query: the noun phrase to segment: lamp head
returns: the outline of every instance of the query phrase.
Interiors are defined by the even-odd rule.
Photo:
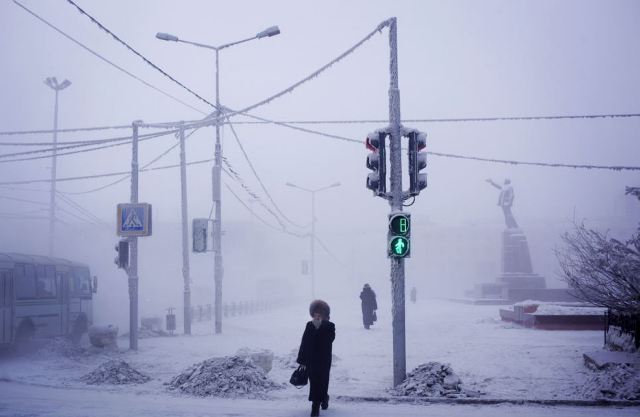
[[[167,41],[175,41],[177,42],[179,40],[177,36],[166,33],[159,32],[156,34],[156,38]]]
[[[280,34],[280,31],[278,26],[272,26],[258,33],[255,37],[259,39],[265,37],[269,37],[274,36]]]

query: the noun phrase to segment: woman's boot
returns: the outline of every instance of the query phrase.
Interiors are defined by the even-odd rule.
[[[312,408],[310,416],[312,417],[316,417],[319,416],[320,404],[320,402],[318,402],[314,401],[313,403],[312,401]]]

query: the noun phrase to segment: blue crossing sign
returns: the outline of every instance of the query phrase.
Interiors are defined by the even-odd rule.
[[[117,235],[126,237],[145,236],[150,236],[152,233],[152,209],[150,204],[146,203],[124,203],[117,205]]]

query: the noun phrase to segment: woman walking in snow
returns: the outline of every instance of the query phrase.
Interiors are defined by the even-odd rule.
[[[375,318],[375,310],[377,310],[377,305],[375,292],[371,288],[369,284],[365,284],[362,291],[360,295],[362,312],[363,318],[363,324],[365,329],[369,329],[370,325],[373,325]]]
[[[306,325],[302,338],[297,359],[298,363],[307,369],[310,383],[309,399],[312,403],[311,416],[319,416],[320,407],[325,411],[328,407],[329,398],[328,389],[332,356],[332,344],[335,338],[335,324],[329,321],[330,315],[330,306],[322,300],[314,300],[310,305],[309,312],[312,318]]]

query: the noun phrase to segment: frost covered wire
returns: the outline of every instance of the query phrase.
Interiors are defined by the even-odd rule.
[[[66,194],[76,195],[87,194],[103,190],[110,187],[118,184],[130,178],[131,174],[130,173],[117,180],[96,188],[91,189],[78,192],[66,192]],[[140,171],[144,171],[150,166],[165,156],[178,146],[179,142],[172,145],[167,149],[150,161],[144,165]],[[199,129],[195,129],[185,136],[185,140],[195,133]]]
[[[131,135],[112,138],[80,141],[63,142],[59,142],[58,145],[63,145],[54,147],[28,151],[24,151],[4,154],[0,154],[0,158],[4,158],[57,151],[71,149],[86,147],[102,144],[116,142],[125,142],[122,144],[131,143],[132,140]],[[159,132],[148,134],[140,135],[139,139],[153,138],[167,135],[175,132],[170,131],[166,132]],[[51,142],[32,143],[23,144],[25,145],[44,146],[50,146],[55,145]]]
[[[240,110],[235,110],[227,108],[219,110],[229,111],[229,113],[214,117],[213,116],[203,121],[198,121],[184,125],[192,127],[208,125],[215,123],[217,118],[218,122],[222,122],[226,118],[232,117],[240,114],[250,116],[246,113],[277,99],[286,94],[290,93],[303,84],[317,77],[335,64],[339,62],[352,53],[363,44],[370,39],[377,33],[380,33],[385,27],[389,26],[391,20],[387,20],[380,23],[375,29],[346,51],[331,61],[301,80],[295,83],[281,91],[271,96],[252,105],[246,107]],[[270,123],[280,124],[277,122],[271,121],[267,119],[259,119]],[[287,126],[300,130],[310,132],[302,128]],[[340,137],[333,135],[334,139],[344,139]],[[177,125],[177,121],[169,125]],[[150,127],[157,125],[149,125]]]
[[[90,211],[79,204],[67,196],[59,192],[55,193],[60,197],[61,200],[71,207],[77,211],[83,216],[87,218],[91,223],[105,227],[111,229],[111,227],[104,221],[95,215]]]
[[[640,171],[640,167],[636,166],[612,166],[600,165],[578,164],[555,163],[523,161],[478,157],[428,151],[427,154],[430,155],[448,158],[460,159],[496,163],[516,165],[523,165],[544,167],[563,168],[586,169],[594,169],[618,171],[622,171],[626,170],[633,171]]]
[[[262,223],[266,226],[276,231],[300,238],[306,237],[305,235],[289,231],[286,229],[282,229],[275,226],[271,224],[261,217],[250,208],[233,190],[228,184],[227,182],[223,181],[224,185],[237,201],[255,217]]]
[[[115,172],[100,174],[81,176],[58,178],[57,177],[56,182],[63,182],[83,180],[102,178],[123,175],[128,174],[130,171],[121,171],[119,172]],[[5,187],[12,185],[32,184],[39,183],[51,183],[52,179],[33,179],[29,180],[21,180],[0,182],[0,187],[14,189],[13,187]],[[140,172],[154,171],[181,167],[178,163],[172,165],[168,165],[152,168],[140,169]],[[187,166],[202,164],[212,162],[214,158],[199,160],[186,163]],[[60,191],[60,192],[71,195],[76,194],[81,194],[83,193],[64,192]],[[47,190],[34,190],[32,191],[50,192]],[[26,189],[20,188],[19,191],[26,191]]]
[[[504,121],[519,121],[542,120],[581,119],[620,118],[631,118],[640,117],[640,113],[625,113],[621,114],[595,114],[573,115],[545,115],[523,116],[488,117],[466,118],[431,118],[409,119],[403,119],[402,123],[443,123],[466,122],[481,122]],[[295,125],[300,124],[373,124],[388,123],[389,119],[365,119],[361,120],[304,120],[282,121],[235,121],[234,124],[269,124],[278,123]]]
[[[249,157],[244,148],[230,119],[227,119],[228,123],[236,142],[241,150],[243,155],[254,175],[259,183],[265,194],[276,210],[285,220],[294,226],[300,228],[304,227],[289,219],[282,211],[276,203],[262,181]]]
[[[116,64],[106,58],[75,39],[34,12],[16,0],[13,0],[14,3],[36,18],[62,35],[87,51],[98,58],[122,72],[158,92],[185,106],[190,108],[195,111],[202,114],[206,114],[206,113],[168,93],[153,85]]]
[[[238,111],[233,112],[228,116],[230,117],[236,114],[243,114],[263,105],[267,104],[276,99],[286,94],[290,93],[298,87],[307,82],[317,77],[326,70],[352,53],[363,44],[371,38],[377,33],[381,33],[384,28],[390,25],[391,19],[382,22],[371,32],[368,34],[361,40],[339,56],[301,80],[287,88],[259,102]]]
[[[67,0],[67,2],[74,6],[79,12],[87,17],[102,30],[113,37],[118,42],[144,61],[147,64],[159,72],[167,78],[210,106],[215,108],[215,105],[210,102],[177,80],[152,62],[132,47],[90,15],[81,8],[72,0]]]
[[[319,239],[316,234],[315,239],[315,240],[336,263],[342,267],[345,268],[347,267],[344,263],[337,258],[320,239]]]
[[[640,171],[640,166],[614,166],[600,165],[578,164],[555,163],[543,162],[535,162],[486,158],[429,151],[426,154],[438,157],[450,158],[506,164],[519,165],[527,165],[544,167],[563,168],[586,169],[595,169],[619,171],[627,170],[634,171]],[[362,145],[364,141],[346,137],[329,134],[320,131],[302,128],[285,123],[273,121],[252,115],[246,114],[246,116],[256,119],[266,121],[273,124],[329,138],[345,141]]]
[[[20,153],[0,155],[0,164],[5,163],[25,161],[49,158],[53,157],[53,154],[41,156],[9,159],[1,159],[6,157],[13,156],[17,154],[30,154],[46,152],[53,152],[53,147],[52,149],[29,151]],[[90,152],[130,144],[131,140],[124,142],[119,142],[114,144],[104,145],[87,149],[83,149],[79,150],[60,153],[55,154],[57,157],[74,154]],[[145,141],[169,134],[172,132],[162,132],[160,133],[155,133],[139,139],[139,143]],[[71,146],[63,147],[57,149],[66,149],[82,147],[87,145],[75,145]]]
[[[286,226],[278,214],[276,213],[267,205],[262,200],[259,195],[254,192],[244,181],[237,171],[231,165],[226,157],[222,157],[223,161],[227,168],[223,170],[230,178],[234,180],[244,189],[246,193],[262,206],[266,211],[274,217],[279,224],[282,230],[286,230]]]
[[[44,130],[11,131],[0,131],[1,136],[19,135],[40,134],[48,134],[56,132],[61,133],[81,132],[106,130],[117,129],[130,129],[132,125],[116,125],[114,126],[100,126],[96,127],[76,128],[71,128],[54,130],[50,129]],[[18,142],[17,145],[25,145],[21,142]],[[45,144],[53,145],[52,141]],[[0,145],[4,145],[8,143],[4,142],[0,144]]]
[[[49,206],[49,203],[25,199],[0,195],[0,199],[3,199],[15,201],[28,203],[36,205]]]

